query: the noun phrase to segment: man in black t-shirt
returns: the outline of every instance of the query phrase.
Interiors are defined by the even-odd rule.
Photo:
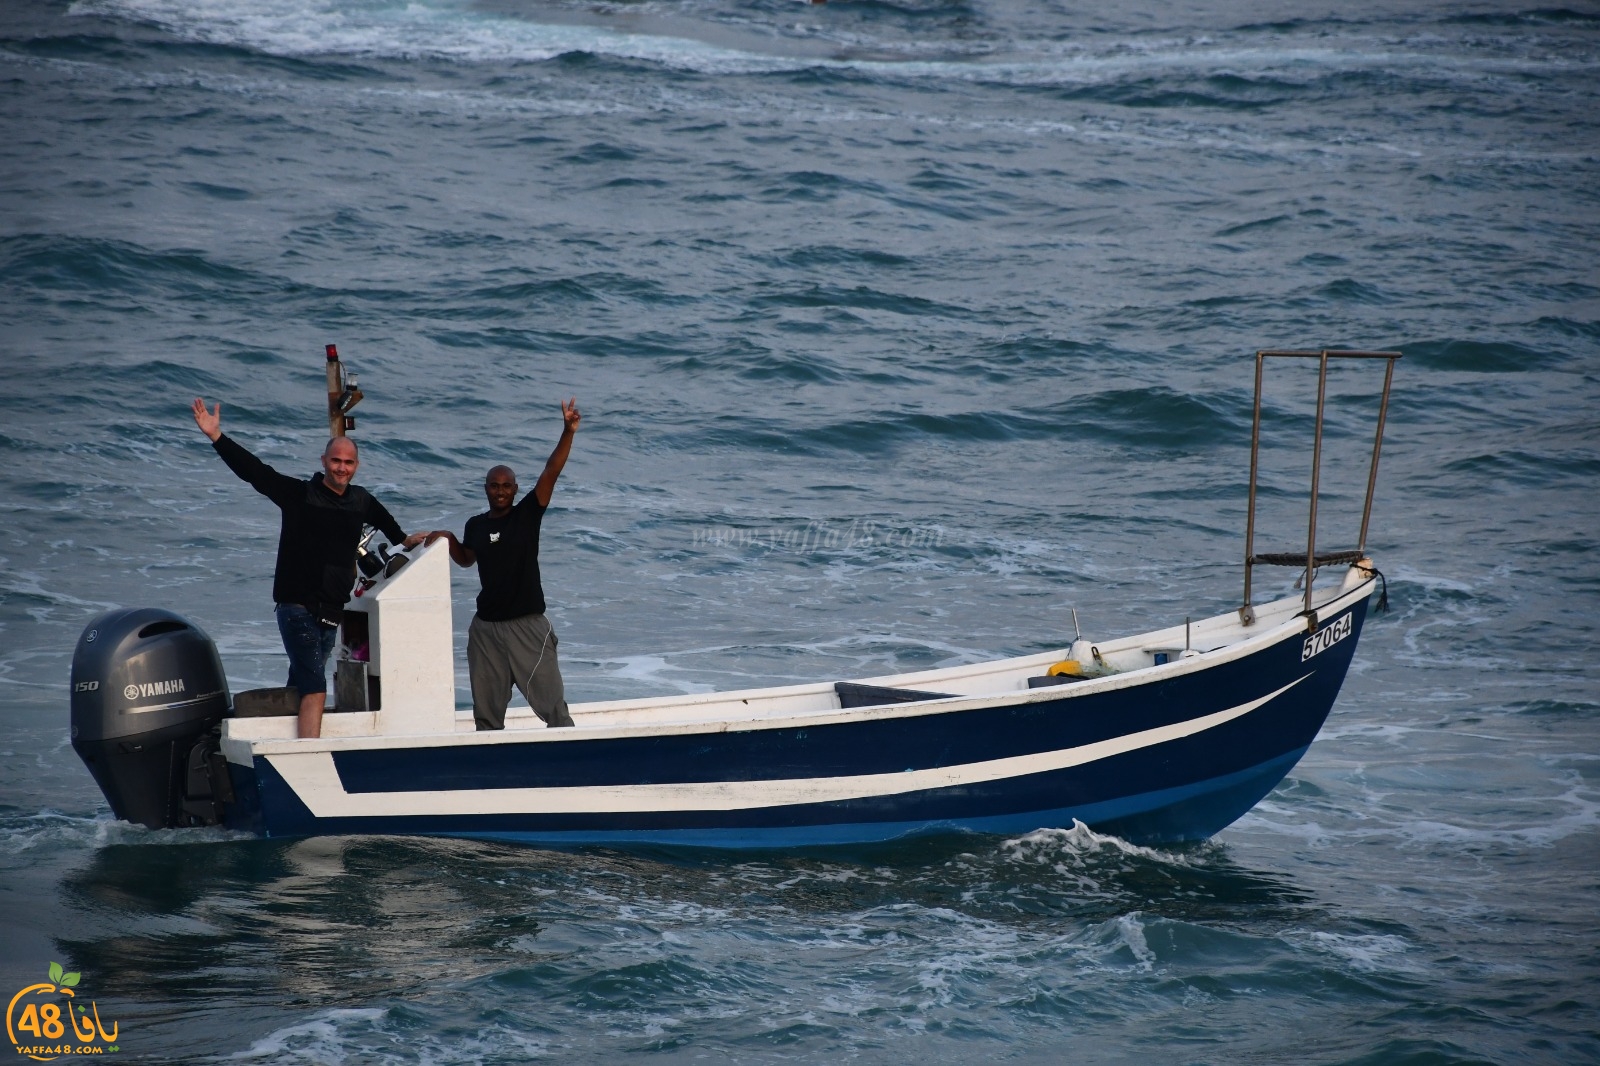
[[[192,403],[193,418],[231,471],[277,505],[282,515],[273,587],[277,623],[290,661],[288,684],[299,692],[298,737],[318,738],[326,700],[326,666],[356,575],[356,553],[364,524],[382,531],[391,543],[413,548],[426,534],[407,537],[385,507],[365,489],[351,483],[360,461],[355,443],[344,436],[329,439],[321,457],[323,470],[306,481],[277,472],[220,430],[220,402],[210,412],[198,397]]]
[[[426,539],[448,538],[451,557],[462,567],[478,566],[481,587],[476,612],[469,629],[468,656],[476,726],[480,730],[502,730],[513,683],[521,691],[533,710],[549,726],[572,726],[556,656],[556,636],[544,614],[546,607],[538,561],[540,527],[556,482],[568,458],[581,417],[573,399],[562,404],[564,429],[532,492],[516,502],[517,480],[510,466],[498,465],[488,471],[484,487],[490,510],[469,519],[460,541],[449,531],[434,531]]]

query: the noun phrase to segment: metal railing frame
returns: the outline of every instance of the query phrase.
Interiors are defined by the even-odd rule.
[[[1395,362],[1403,356],[1399,351],[1319,350],[1259,350],[1256,354],[1255,391],[1252,434],[1248,510],[1245,551],[1243,605],[1239,610],[1241,622],[1248,627],[1255,621],[1251,598],[1253,565],[1269,558],[1254,554],[1254,540],[1260,440],[1263,375],[1266,358],[1319,359],[1319,373],[1308,527],[1305,557],[1305,612],[1315,629],[1316,617],[1312,607],[1312,584],[1318,563],[1315,547],[1328,367],[1331,359],[1386,359],[1386,370],[1371,459],[1357,554],[1361,558],[1365,552]]]

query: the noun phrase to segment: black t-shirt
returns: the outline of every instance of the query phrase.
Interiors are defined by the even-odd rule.
[[[546,508],[539,504],[535,493],[530,491],[502,518],[486,512],[468,519],[461,543],[475,554],[481,585],[477,601],[477,615],[487,621],[503,621],[546,612],[538,561],[540,527]]]
[[[348,602],[356,574],[356,550],[364,524],[376,527],[395,545],[404,540],[404,532],[383,505],[363,488],[352,484],[340,495],[325,487],[321,471],[307,481],[279,473],[226,435],[221,435],[213,447],[234,473],[276,504],[283,513],[273,585],[273,598],[276,603],[299,604],[332,621],[339,621],[342,605]]]

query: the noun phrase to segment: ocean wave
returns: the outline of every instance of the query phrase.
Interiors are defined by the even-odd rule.
[[[1163,865],[1194,866],[1193,858],[1185,853],[1132,844],[1119,837],[1095,832],[1082,822],[1074,819],[1071,827],[1043,829],[1004,842],[1003,851],[1009,861],[1027,864],[1058,864],[1065,860],[1076,862],[1108,853],[1120,857],[1131,857]]]
[[[113,818],[103,801],[92,797],[99,813],[82,814],[50,809],[29,813],[8,810],[0,818],[0,853],[15,857],[45,853],[76,853],[118,846],[172,846],[195,847],[219,842],[254,839],[248,835],[219,828],[153,830]]]
[[[1291,101],[1323,77],[1380,77],[1472,79],[1495,75],[1536,76],[1593,66],[1594,58],[1493,51],[1456,53],[1436,42],[1352,35],[1330,39],[1327,23],[1246,29],[1221,37],[1113,35],[1110,39],[1039,40],[1021,26],[1013,38],[994,31],[962,43],[926,43],[918,26],[897,37],[873,31],[870,5],[853,5],[856,30],[830,25],[815,33],[786,31],[783,20],[738,18],[748,40],[724,44],[729,32],[716,14],[701,21],[660,12],[658,32],[631,32],[605,23],[604,12],[556,9],[542,21],[451,0],[399,3],[388,0],[75,0],[70,12],[153,24],[182,39],[291,57],[346,56],[484,63],[543,62],[580,54],[707,75],[809,74],[990,82],[1022,87],[1115,85],[1110,101],[1132,106],[1213,106],[1247,110]],[[1174,75],[1199,78],[1200,87],[1171,86]],[[1145,81],[1153,70],[1168,87]]]
[[[767,66],[764,58],[686,38],[655,37],[581,25],[541,24],[523,19],[479,15],[466,5],[450,3],[392,3],[384,0],[344,3],[320,0],[75,0],[71,13],[129,20],[155,25],[176,36],[215,45],[240,46],[284,56],[428,57],[469,62],[539,62],[578,52],[695,69],[757,71]]]
[[[1332,956],[1345,966],[1359,973],[1387,973],[1420,974],[1426,971],[1423,965],[1408,956],[1415,951],[1414,945],[1404,937],[1392,934],[1366,934],[1320,931],[1312,931],[1292,938],[1298,941],[1314,952]]]
[[[749,417],[727,414],[709,425],[698,425],[691,430],[697,447],[756,449],[796,455],[820,456],[841,451],[885,455],[912,444],[943,440],[970,444],[1051,440],[1091,441],[1144,450],[1168,451],[1192,448],[1210,451],[1218,440],[1238,439],[1248,432],[1248,410],[1235,406],[1232,398],[1183,394],[1161,385],[1134,389],[1110,389],[1038,406],[937,413],[913,410],[876,412],[870,416],[830,420],[819,424],[812,418],[791,422],[768,415]]]
[[[1512,374],[1552,369],[1568,362],[1570,358],[1562,351],[1535,348],[1515,341],[1487,341],[1460,339],[1443,339],[1411,342],[1406,345],[1405,361],[1432,370],[1490,374]]]
[[[1521,448],[1509,448],[1502,451],[1465,456],[1442,464],[1440,471],[1468,479],[1483,491],[1516,491],[1530,487],[1568,485],[1574,487],[1593,485],[1600,474],[1600,458],[1588,452],[1573,452],[1533,451]]]
[[[73,237],[45,232],[0,237],[0,267],[14,282],[45,292],[95,293],[100,300],[110,293],[137,294],[165,289],[175,295],[217,296],[244,291],[257,297],[277,287],[244,270],[217,262],[192,250],[154,250],[120,240]]]

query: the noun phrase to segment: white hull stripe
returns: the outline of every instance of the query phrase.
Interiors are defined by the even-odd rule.
[[[1206,716],[1071,748],[978,762],[895,773],[804,779],[368,793],[346,793],[330,752],[263,755],[317,818],[524,814],[619,813],[732,810],[845,801],[982,783],[1073,767],[1200,733],[1253,712],[1309,677],[1309,673],[1264,697]]]

